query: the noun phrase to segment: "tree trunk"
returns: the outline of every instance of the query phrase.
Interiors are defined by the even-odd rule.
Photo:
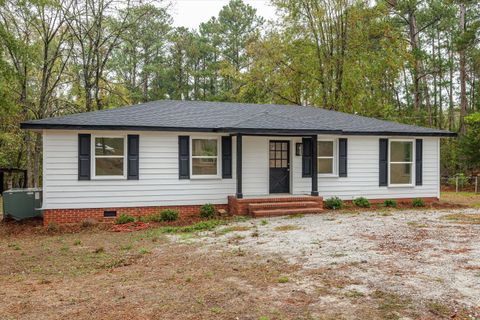
[[[418,115],[420,108],[420,104],[422,99],[420,89],[420,60],[418,56],[419,37],[417,27],[416,16],[415,18],[414,12],[410,12],[408,16],[409,24],[409,35],[411,48],[414,59],[413,70],[413,75],[412,80],[414,85],[413,87],[414,93],[413,91],[414,96],[413,107],[415,115]]]
[[[467,106],[468,104],[466,90],[466,64],[465,49],[462,45],[459,52],[460,68],[460,118],[460,133],[463,134],[466,132],[465,117],[467,114]],[[465,29],[465,22],[466,8],[465,3],[461,2],[460,5],[460,29],[463,36]]]

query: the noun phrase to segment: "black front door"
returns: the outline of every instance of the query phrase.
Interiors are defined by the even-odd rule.
[[[289,187],[290,155],[290,145],[289,141],[270,141],[269,146],[269,153],[270,189],[270,193],[289,193],[290,189]]]

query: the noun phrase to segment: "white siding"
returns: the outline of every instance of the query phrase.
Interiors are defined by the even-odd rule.
[[[44,198],[44,208],[52,209],[61,208],[89,208],[139,206],[186,205],[210,203],[227,203],[227,195],[235,195],[236,189],[235,171],[236,165],[235,139],[233,139],[233,179],[200,179],[178,180],[178,135],[205,136],[207,134],[151,132],[128,132],[124,134],[140,134],[140,180],[100,180],[78,181],[77,176],[78,131],[44,130],[44,178],[43,182]],[[438,138],[424,138],[423,186],[395,188],[378,186],[378,137],[367,137],[354,136],[348,137],[348,177],[319,177],[319,193],[325,197],[338,196],[344,199],[350,199],[360,196],[371,198],[431,197],[437,197],[439,188]],[[301,156],[295,156],[295,142],[301,142],[301,138],[245,136],[243,140],[243,192],[245,196],[260,196],[269,194],[268,147],[269,140],[291,140],[291,186],[292,194],[310,194],[311,178],[301,178]],[[115,134],[115,132],[102,132],[84,131],[93,134]]]
[[[439,159],[438,138],[423,137],[423,185],[410,187],[379,187],[379,137],[369,136],[349,136],[348,139],[348,177],[323,177],[319,176],[318,185],[319,194],[325,198],[336,196],[346,200],[361,196],[373,199],[401,198],[424,197],[439,197]],[[301,164],[300,157],[296,157],[293,166],[294,183],[293,193],[300,194],[305,194],[310,192],[311,188],[311,178],[302,178],[301,173]]]
[[[78,131],[64,131],[46,130],[44,136],[44,178],[43,182],[44,198],[44,208],[88,208],[140,206],[183,205],[211,203],[227,203],[227,196],[235,193],[236,187],[235,174],[232,179],[202,179],[178,180],[178,135],[195,135],[191,133],[130,132],[125,134],[140,134],[140,145],[139,180],[100,180],[78,181],[77,177],[78,157]],[[84,133],[101,134],[115,134],[115,132],[89,132]],[[235,143],[233,148],[233,169],[235,173]]]

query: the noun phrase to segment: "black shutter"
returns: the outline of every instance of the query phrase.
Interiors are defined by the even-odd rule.
[[[190,151],[189,144],[190,140],[189,136],[180,136],[178,137],[179,149],[179,179],[189,179],[190,177],[190,162],[189,164],[190,158],[190,154],[189,156]]]
[[[127,148],[127,176],[128,180],[139,180],[139,135],[128,135]]]
[[[312,153],[312,142],[311,138],[302,138],[302,177],[311,177],[312,175],[312,162],[313,158]]]
[[[415,184],[419,186],[423,184],[423,140],[421,139],[416,139],[415,156]]]
[[[347,141],[349,141],[345,138],[340,138],[339,141],[339,177],[347,177]]]
[[[232,177],[232,137],[228,136],[223,136],[222,139],[222,178],[227,179],[231,179]]]
[[[79,134],[78,137],[78,180],[90,180],[91,178],[91,134]]]
[[[388,186],[388,139],[379,139],[379,186]]]

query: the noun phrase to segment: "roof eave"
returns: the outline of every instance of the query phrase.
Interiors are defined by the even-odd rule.
[[[24,122],[20,124],[20,129],[33,130],[51,129],[58,130],[113,130],[136,131],[169,131],[198,132],[221,132],[230,133],[253,134],[298,134],[302,135],[325,134],[348,135],[383,136],[418,136],[441,137],[457,137],[457,133],[450,132],[446,131],[442,132],[411,132],[363,131],[349,131],[325,129],[326,130],[298,129],[270,129],[248,128],[210,128],[188,127],[165,127],[143,126],[129,126],[107,125],[82,125],[60,124],[46,124],[38,123]]]

